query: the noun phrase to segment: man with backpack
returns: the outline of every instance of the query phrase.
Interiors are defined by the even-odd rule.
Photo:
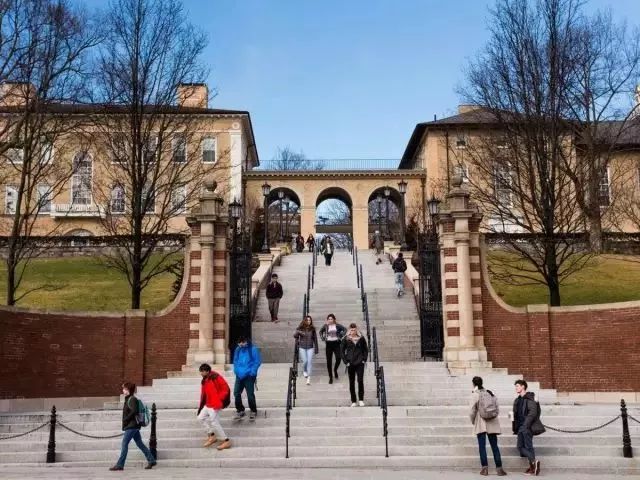
[[[250,411],[249,420],[254,422],[257,414],[257,408],[254,390],[256,385],[258,370],[261,365],[261,358],[259,350],[244,336],[240,336],[233,356],[233,360],[235,379],[234,392],[236,412],[234,418],[235,422],[241,420],[245,415],[245,408],[242,401],[242,392],[246,389]]]
[[[202,364],[199,369],[202,378],[201,385],[201,397],[197,417],[203,424],[209,436],[203,446],[210,447],[220,440],[217,450],[223,450],[231,447],[231,441],[226,435],[220,423],[220,411],[225,408],[230,404],[230,388],[223,376],[211,370],[210,364]]]
[[[518,396],[514,401],[513,410],[513,433],[517,435],[517,446],[520,452],[521,457],[526,457],[529,462],[529,467],[524,474],[538,476],[540,472],[540,461],[536,459],[533,444],[533,436],[541,434],[546,431],[540,419],[540,408],[539,404],[535,399],[534,393],[527,391],[528,385],[525,380],[520,379],[515,382],[515,389]]]
[[[505,476],[506,473],[502,467],[502,463],[497,436],[501,434],[499,418],[499,407],[497,398],[491,391],[483,389],[483,379],[477,376],[472,378],[473,388],[470,405],[470,419],[473,426],[473,433],[477,436],[481,465],[480,475],[484,476],[488,476],[488,460],[486,452],[486,440],[488,436],[496,467],[498,476]]]
[[[279,304],[280,300],[283,296],[283,289],[282,285],[278,281],[278,274],[273,273],[271,277],[271,282],[267,285],[266,290],[266,295],[268,303],[268,306],[271,318],[271,322],[278,323],[278,316]]]
[[[397,297],[404,295],[404,273],[407,269],[406,263],[403,257],[403,253],[399,251],[397,258],[392,262],[392,267],[394,274],[395,282],[395,286],[397,290]]]

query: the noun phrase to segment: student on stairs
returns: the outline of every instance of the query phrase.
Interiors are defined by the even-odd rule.
[[[351,407],[360,406],[364,406],[364,372],[365,366],[368,356],[368,347],[365,339],[359,332],[355,323],[351,323],[347,335],[341,340],[341,355],[343,360],[347,367],[349,379],[349,384],[351,399]],[[358,382],[358,396],[356,400],[355,383],[356,375]]]
[[[303,374],[306,379],[307,377],[307,385],[310,385],[313,363],[313,356],[318,353],[318,345],[316,329],[313,325],[313,321],[311,316],[307,315],[300,324],[294,334],[294,338],[297,340],[299,355],[303,365]]]
[[[540,415],[539,406],[535,399],[533,392],[528,392],[528,383],[524,380],[520,379],[515,382],[515,390],[518,395],[514,402],[513,411],[513,433],[517,435],[517,446],[521,456],[528,458],[529,463],[529,467],[524,474],[538,476],[540,472],[540,461],[536,459],[535,452],[533,445],[533,436],[544,432],[546,430],[540,420]]]
[[[395,287],[397,291],[397,297],[404,295],[404,273],[407,269],[406,263],[403,257],[403,253],[399,252],[397,257],[392,264],[392,268],[394,273],[395,283]]]
[[[505,476],[506,474],[502,467],[502,463],[500,451],[498,445],[498,437],[501,433],[499,417],[499,411],[497,399],[491,392],[483,388],[483,378],[476,376],[472,378],[473,389],[471,400],[470,420],[473,425],[473,432],[476,436],[478,441],[481,464],[481,470],[480,475],[484,476],[488,476],[488,460],[486,452],[486,439],[488,437],[496,466],[498,476]]]
[[[203,446],[208,448],[221,439],[220,445],[218,445],[217,450],[223,450],[231,447],[231,442],[220,423],[220,411],[230,404],[230,394],[229,387],[225,379],[219,374],[213,371],[208,364],[202,364],[199,369],[202,378],[201,385],[201,398],[197,416],[207,431],[208,437]]]
[[[338,379],[338,369],[341,363],[340,342],[346,333],[346,328],[336,322],[335,315],[332,313],[327,316],[326,324],[320,329],[320,339],[326,343],[326,356],[327,368],[329,379],[329,384],[333,384],[333,378]],[[335,365],[332,369],[333,357],[335,357]]]
[[[279,304],[280,300],[283,296],[283,290],[282,286],[278,281],[278,275],[274,273],[271,277],[271,282],[267,285],[266,290],[266,294],[271,320],[271,322],[278,323],[278,316]]]
[[[245,409],[242,399],[242,392],[246,389],[250,411],[249,420],[254,422],[257,415],[257,407],[254,389],[256,384],[258,371],[261,365],[261,358],[259,350],[250,340],[243,336],[240,336],[234,352],[233,363],[235,378],[234,392],[236,412],[234,420],[241,420],[245,415]]]

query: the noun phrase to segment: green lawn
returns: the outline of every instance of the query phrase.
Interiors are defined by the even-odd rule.
[[[570,277],[561,287],[561,302],[562,306],[606,303],[636,300],[640,300],[640,257],[625,257],[617,255],[603,255],[592,259],[589,266]],[[492,279],[493,287],[506,303],[515,306],[524,306],[530,304],[548,304],[548,291],[545,285],[534,285],[518,286],[506,284],[496,279]],[[497,262],[504,253],[496,252],[489,252],[489,262]]]
[[[73,258],[37,259],[30,263],[21,286],[18,291],[18,295],[30,289],[44,285],[56,285],[56,291],[39,290],[31,293],[19,302],[17,306],[62,311],[79,311],[83,310],[104,311],[122,311],[130,308],[130,289],[125,277],[116,271],[105,267],[98,258],[86,257],[77,257]],[[171,287],[175,278],[174,274],[166,273],[156,277],[142,292],[142,308],[154,311],[160,310],[169,304],[172,298]],[[6,264],[0,263],[0,304],[6,304]]]

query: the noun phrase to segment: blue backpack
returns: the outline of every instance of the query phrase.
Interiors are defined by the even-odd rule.
[[[144,427],[148,426],[150,423],[150,413],[149,409],[145,403],[141,399],[136,398],[138,408],[137,409],[136,420],[139,426]],[[128,408],[131,408],[130,404]]]

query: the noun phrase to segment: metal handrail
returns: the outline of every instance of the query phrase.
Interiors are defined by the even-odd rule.
[[[286,408],[285,445],[285,458],[289,458],[289,439],[291,435],[290,430],[290,424],[291,410],[296,406],[297,392],[297,383],[299,356],[299,340],[295,339],[292,365],[289,370],[286,404]]]
[[[364,298],[365,292],[364,287],[363,268],[363,267],[360,263],[359,267],[360,273],[360,283],[361,297]]]
[[[388,437],[388,413],[386,393],[386,388],[384,372],[384,368],[380,365],[378,375],[378,380],[380,396],[379,402],[382,410],[383,430],[383,434],[385,441],[385,457],[389,458]]]

